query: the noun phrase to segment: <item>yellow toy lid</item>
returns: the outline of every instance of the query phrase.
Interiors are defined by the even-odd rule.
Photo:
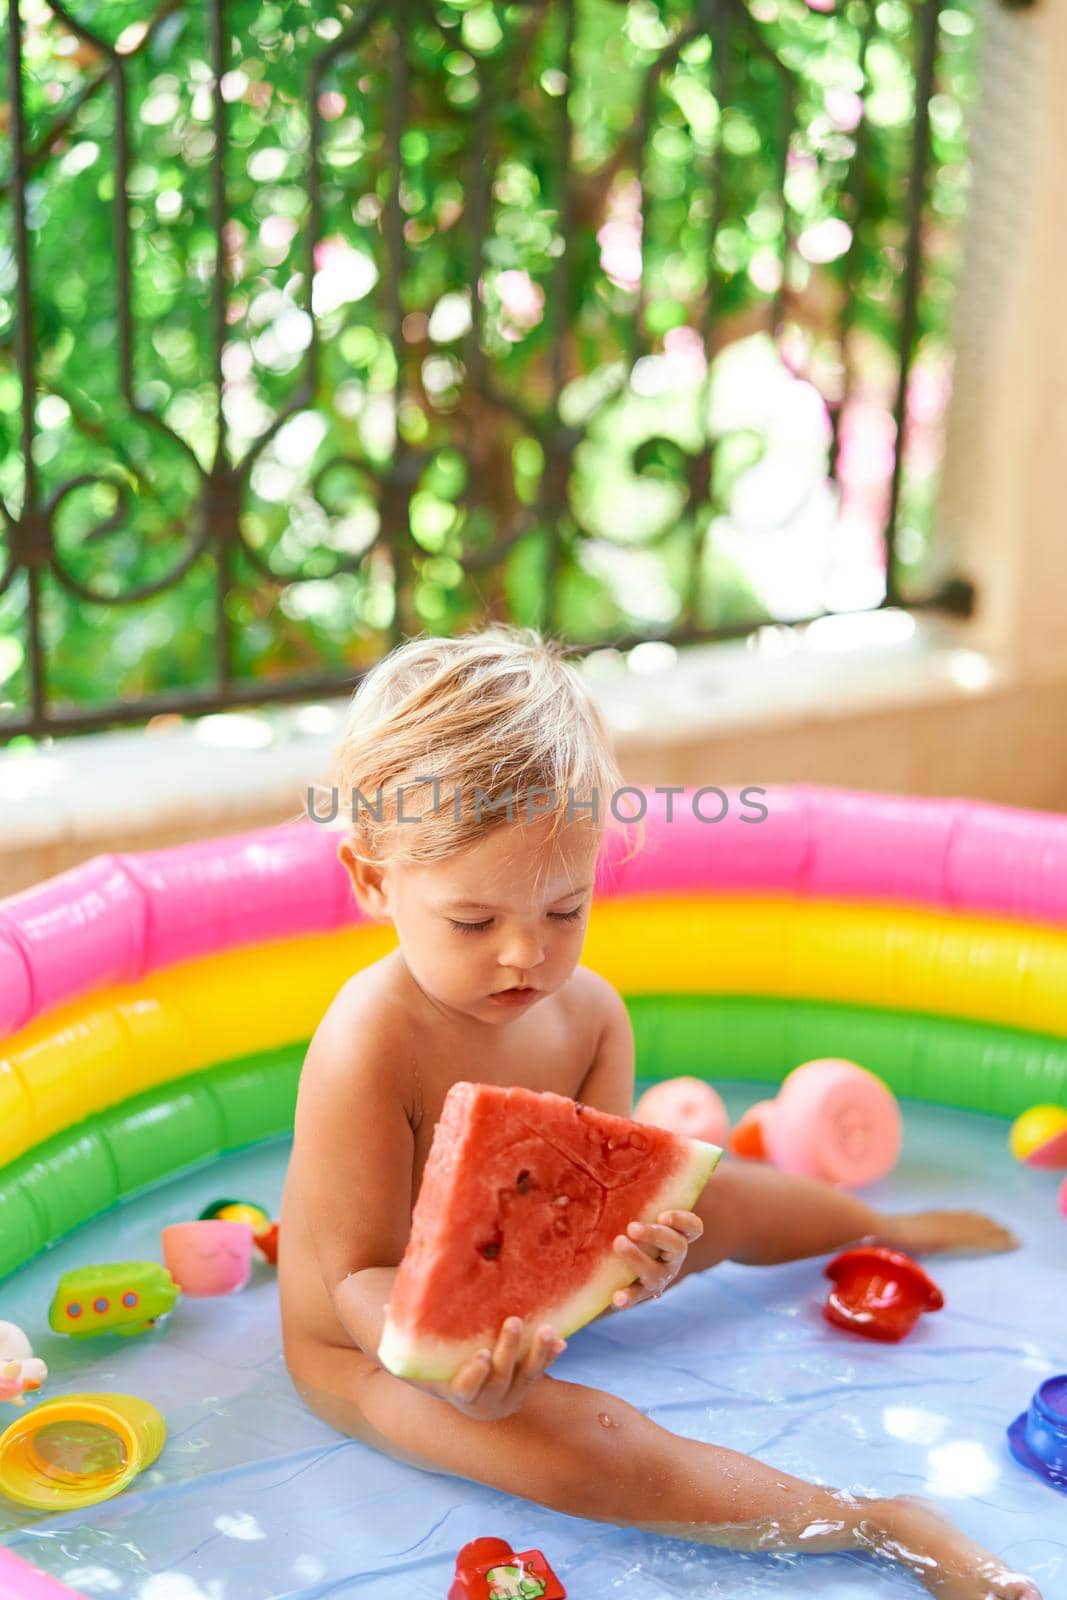
[[[47,1511],[71,1510],[107,1499],[121,1492],[141,1471],[158,1457],[166,1438],[166,1423],[156,1407],[138,1397],[117,1392],[54,1397],[28,1410],[0,1434],[0,1493],[21,1505]]]

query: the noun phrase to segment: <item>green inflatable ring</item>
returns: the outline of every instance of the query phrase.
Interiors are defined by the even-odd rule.
[[[1067,1104],[1067,1040],[972,1021],[865,1007],[767,997],[674,995],[628,997],[641,1076],[651,1079],[682,1075],[773,1084],[800,1062],[828,1055],[856,1059],[883,1078],[896,1094],[1000,1116],[1014,1116],[1036,1102]],[[7,1167],[0,1176],[0,1279],[19,1268],[54,1242],[123,1201],[228,1152],[290,1134],[306,1040],[228,1062],[129,1099],[40,1144]]]

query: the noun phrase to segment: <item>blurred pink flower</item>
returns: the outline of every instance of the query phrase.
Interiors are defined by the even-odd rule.
[[[888,396],[864,396],[858,393],[845,407],[840,416],[838,473],[841,493],[840,522],[842,528],[850,527],[858,549],[866,543],[872,559],[884,565],[883,531],[888,513],[896,434]]]
[[[805,227],[797,242],[797,247],[801,255],[812,264],[825,264],[838,258],[847,252],[852,240],[852,229],[842,218],[829,217]]]
[[[613,185],[608,199],[606,220],[597,233],[597,241],[601,248],[600,263],[602,269],[611,282],[622,288],[633,291],[639,288],[642,275],[642,224],[640,183],[635,177]]]
[[[271,214],[262,221],[259,228],[259,236],[263,245],[271,250],[286,249],[298,230],[299,224],[295,218],[279,214]]]
[[[314,244],[313,261],[315,269],[319,270],[325,267],[331,258],[348,252],[351,248],[347,241],[341,235],[325,236]]]
[[[545,297],[544,289],[532,279],[524,269],[508,269],[499,273],[495,280],[495,287],[501,302],[501,333],[510,342],[517,342],[542,320]]]
[[[690,384],[701,379],[707,370],[707,363],[703,337],[695,328],[682,324],[667,331],[663,339],[664,350],[680,385]]]
[[[327,121],[333,121],[340,117],[346,108],[346,101],[344,95],[334,90],[327,90],[320,93],[317,103],[318,110],[323,119]]]
[[[842,131],[849,131],[858,126],[863,114],[863,102],[860,96],[854,92],[840,87],[829,87],[825,94],[825,104],[828,115],[836,128]]]
[[[906,463],[909,473],[919,478],[928,478],[937,470],[943,455],[945,425],[952,384],[951,360],[946,353],[939,351],[919,358],[909,376],[907,399]]]

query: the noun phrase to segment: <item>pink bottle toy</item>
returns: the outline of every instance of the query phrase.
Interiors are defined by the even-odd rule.
[[[902,1139],[902,1121],[896,1098],[881,1079],[851,1061],[826,1058],[800,1065],[785,1078],[776,1100],[757,1103],[745,1113],[731,1135],[730,1148],[735,1155],[767,1160],[780,1169],[851,1187],[859,1187],[878,1181],[892,1171],[899,1157]]]

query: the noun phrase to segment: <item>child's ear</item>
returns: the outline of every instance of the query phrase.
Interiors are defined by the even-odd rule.
[[[372,918],[380,920],[392,919],[385,890],[383,868],[359,859],[350,841],[345,840],[338,847],[337,856],[348,873],[356,899],[366,914]]]

